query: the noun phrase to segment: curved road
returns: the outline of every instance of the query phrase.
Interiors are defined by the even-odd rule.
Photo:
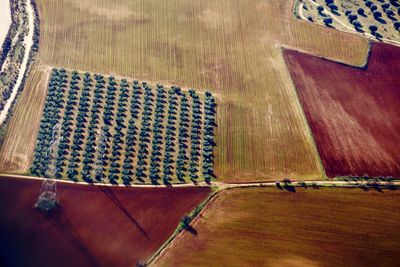
[[[19,70],[18,77],[13,89],[10,97],[7,101],[3,109],[0,114],[0,126],[6,118],[12,103],[17,95],[18,89],[21,84],[27,68],[29,57],[30,52],[33,44],[34,24],[34,13],[33,8],[29,0],[26,0],[26,8],[28,15],[28,33],[24,40],[25,50],[24,57],[21,65]]]

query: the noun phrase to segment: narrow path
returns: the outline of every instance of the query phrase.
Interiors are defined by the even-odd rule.
[[[9,28],[11,24],[11,17],[10,8],[10,4],[9,0],[0,0],[0,47],[2,46],[6,36],[7,36]]]
[[[341,26],[346,29],[342,29],[334,28],[337,30],[358,35],[375,41],[379,41],[371,34],[367,32],[361,33],[357,32],[354,28],[349,26],[344,23],[328,10],[324,8],[324,13],[326,13],[335,21],[341,25]],[[304,4],[308,0],[302,0],[300,4],[298,8],[299,8],[298,13],[301,18],[302,19],[308,21],[308,19],[304,16],[303,12],[303,8]],[[384,38],[379,39],[383,42],[395,45],[400,46],[400,41],[395,41]],[[318,6],[319,6],[316,2],[310,1],[307,2],[310,3],[317,7]]]
[[[33,8],[30,2],[30,0],[26,0],[26,8],[28,16],[28,33],[24,40],[25,50],[24,57],[21,65],[19,70],[18,77],[13,89],[10,97],[7,101],[2,112],[0,114],[0,126],[6,118],[12,103],[17,95],[18,89],[20,86],[24,77],[27,68],[29,57],[30,52],[33,44],[34,24],[34,13]]]

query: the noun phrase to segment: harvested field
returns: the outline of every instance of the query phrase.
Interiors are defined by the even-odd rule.
[[[400,73],[400,49],[391,45],[379,44],[373,44],[370,58],[367,69],[363,70],[289,50],[285,51],[286,58],[302,102],[319,150],[327,175],[331,177],[342,175],[352,175],[389,176],[400,177],[400,111],[399,107],[400,99],[399,77]]]
[[[386,191],[378,192],[374,190],[365,192],[360,189],[299,189],[294,193],[265,188],[263,189],[244,189],[230,190],[223,193],[209,204],[206,209],[192,225],[197,232],[196,236],[184,231],[174,242],[173,246],[163,252],[156,262],[154,266],[237,266],[400,266],[400,215],[397,211],[400,207],[400,191]]]
[[[216,95],[218,107],[215,160],[215,173],[220,181],[231,182],[271,180],[285,177],[308,179],[320,178],[325,175],[299,103],[281,51],[280,45],[293,47],[343,62],[360,65],[364,63],[367,53],[367,42],[357,37],[294,19],[292,15],[293,1],[274,0],[270,1],[234,1],[230,0],[214,1],[163,1],[123,0],[116,2],[106,0],[72,1],[39,1],[38,5],[41,21],[40,64],[44,66],[54,66],[100,73],[113,74],[166,85],[176,85],[203,90],[210,89]],[[15,141],[14,144],[31,156],[32,151],[26,147],[26,141]],[[8,135],[18,140],[20,133],[15,130]],[[12,153],[1,157],[18,160]],[[35,87],[28,86],[24,93],[28,94]],[[22,163],[13,163],[18,167]]]
[[[49,71],[41,70],[33,67],[31,74],[27,80],[26,85],[26,90],[21,95],[18,101],[12,118],[8,127],[0,153],[0,171],[5,172],[22,173],[28,171],[31,165],[34,153],[35,143],[37,137],[44,104],[47,91],[45,89],[48,83]]]
[[[135,266],[138,260],[144,260],[157,250],[162,243],[173,233],[183,215],[189,212],[203,200],[210,192],[209,188],[155,189],[141,189],[110,187],[99,187],[58,183],[58,197],[62,205],[49,216],[45,215],[33,208],[37,199],[41,181],[1,177],[0,182],[0,266],[81,266]]]

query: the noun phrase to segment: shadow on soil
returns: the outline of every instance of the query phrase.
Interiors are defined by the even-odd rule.
[[[140,225],[133,217],[120,201],[115,195],[112,190],[108,187],[102,187],[104,186],[100,187],[101,191],[113,202],[130,221],[131,223],[135,225],[142,234],[148,239],[150,239],[150,238],[146,232]]]
[[[286,184],[282,186],[282,185],[279,184],[281,183],[276,183],[276,187],[281,190],[285,190],[289,192],[295,193],[296,192],[296,188],[294,186]]]
[[[197,230],[191,226],[190,225],[186,228],[184,229],[193,235],[196,236],[198,235],[198,234]]]
[[[60,230],[65,236],[73,245],[73,246],[83,254],[88,261],[91,266],[102,266],[100,262],[97,261],[96,257],[92,254],[90,250],[82,240],[79,235],[75,228],[64,212],[61,205],[56,208],[56,209],[48,213],[43,213],[47,220],[53,221]]]

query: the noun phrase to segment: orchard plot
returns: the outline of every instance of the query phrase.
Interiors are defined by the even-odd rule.
[[[213,164],[214,160],[213,149],[215,145],[214,138],[216,107],[215,99],[210,92],[198,93],[193,89],[185,91],[178,87],[165,88],[159,84],[153,88],[145,82],[141,83],[135,80],[131,83],[124,79],[118,80],[112,76],[105,77],[102,75],[86,73],[82,75],[75,71],[69,73],[63,69],[53,69],[48,86],[48,92],[36,146],[35,156],[31,170],[33,175],[49,176],[54,175],[57,179],[67,178],[75,181],[79,180],[118,183],[162,183],[197,181],[203,179],[208,182],[214,177]]]

